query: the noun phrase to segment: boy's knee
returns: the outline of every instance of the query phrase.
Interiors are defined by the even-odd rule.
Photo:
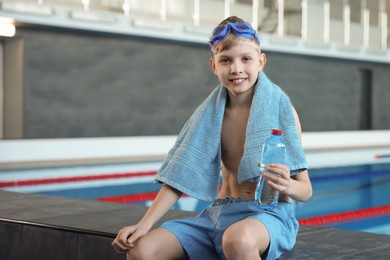
[[[151,259],[155,259],[155,255],[154,257],[152,250],[152,247],[145,247],[141,241],[138,241],[142,243],[136,243],[134,247],[131,249],[127,251],[126,258],[128,260],[138,260]]]
[[[140,260],[149,259],[153,259],[154,256],[153,256],[146,251],[148,250],[141,250],[135,247],[135,248],[129,250],[126,255],[126,259],[129,260]]]
[[[145,255],[143,254],[143,250],[137,249],[139,248],[135,247],[131,249],[127,252],[126,256],[126,260],[138,260],[147,259]]]
[[[222,243],[223,251],[226,252],[234,252],[238,253],[244,251],[248,251],[256,249],[256,244],[254,240],[251,236],[250,233],[245,231],[245,229],[241,230],[239,231],[241,232],[236,232],[236,230],[231,230],[227,229],[224,234],[222,238]]]

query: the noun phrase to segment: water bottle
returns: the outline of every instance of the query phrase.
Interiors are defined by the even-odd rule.
[[[265,141],[262,147],[262,153],[260,163],[260,173],[266,171],[265,166],[272,163],[283,164],[284,162],[284,157],[286,148],[281,137],[282,133],[282,130],[276,129],[272,129],[271,135]],[[269,179],[264,177],[261,175],[257,184],[255,194],[255,204],[260,208],[268,210],[272,210],[278,205],[279,192],[271,187],[268,182],[270,181]]]

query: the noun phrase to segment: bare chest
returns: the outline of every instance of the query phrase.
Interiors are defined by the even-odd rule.
[[[245,141],[246,137],[246,130],[249,112],[243,111],[238,111],[240,112],[230,113],[231,114],[225,112],[225,116],[223,121],[221,139],[222,159],[225,166],[229,166],[235,168],[237,168],[243,154]]]

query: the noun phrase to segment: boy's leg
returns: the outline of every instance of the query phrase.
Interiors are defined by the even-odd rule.
[[[267,229],[264,224],[257,220],[253,218],[249,218],[237,222],[231,225],[224,233],[222,239],[222,246],[224,254],[227,259],[261,259],[260,257],[268,248],[270,241],[270,237]]]
[[[144,236],[140,238],[136,242],[133,248],[127,252],[127,260],[142,259],[188,259],[187,255],[180,243],[173,234],[169,231],[165,229],[161,228],[157,228],[152,230]]]

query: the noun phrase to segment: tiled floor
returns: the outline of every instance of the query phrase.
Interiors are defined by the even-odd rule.
[[[110,242],[120,228],[126,225],[135,224],[143,215],[146,210],[145,207],[130,205],[105,203],[88,200],[81,200],[58,197],[51,197],[33,194],[26,194],[0,191],[0,259],[37,259],[43,251],[46,255],[45,259],[125,259],[111,250]],[[296,246],[293,251],[283,256],[281,259],[390,259],[390,236],[318,227],[301,226]],[[159,223],[172,218],[179,218],[194,215],[194,212],[177,211],[171,210]]]

